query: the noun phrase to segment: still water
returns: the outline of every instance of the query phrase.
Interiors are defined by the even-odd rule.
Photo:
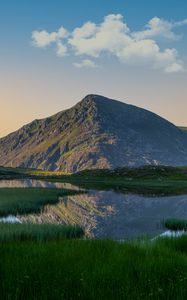
[[[25,180],[0,180],[0,188],[61,188],[68,189],[79,190],[81,189],[77,186],[73,185],[69,183],[62,183],[50,182],[38,180],[27,179]]]
[[[99,191],[89,190],[88,193],[74,196],[67,196],[59,199],[59,203],[55,205],[47,205],[42,213],[33,215],[17,216],[21,222],[30,221],[40,223],[50,222],[50,223],[73,224],[78,224],[84,227],[88,236],[92,237],[121,239],[141,237],[147,235],[153,237],[163,233],[164,231],[161,225],[161,221],[168,218],[176,218],[187,219],[187,195],[158,197],[159,196],[151,197],[134,194],[126,194],[113,191]],[[66,183],[51,183],[33,180],[16,180],[14,181],[0,181],[0,187],[6,187],[10,188],[17,187],[67,188],[70,189],[80,189],[77,186]]]

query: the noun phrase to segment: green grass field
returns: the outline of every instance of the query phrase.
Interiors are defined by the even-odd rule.
[[[121,243],[110,241],[88,240],[67,240],[56,242],[51,242],[39,243],[31,241],[0,243],[0,289],[1,299],[17,300],[24,299],[30,300],[51,299],[55,300],[64,299],[70,299],[74,300],[81,299],[89,300],[102,299],[160,299],[185,300],[187,297],[187,237],[180,237],[182,238],[159,239],[153,242],[131,243]]]

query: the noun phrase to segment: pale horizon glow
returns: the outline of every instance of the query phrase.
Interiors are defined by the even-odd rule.
[[[56,73],[53,85],[50,85],[50,78],[44,73],[40,78],[39,82],[35,76],[35,73],[28,74],[27,78],[20,78],[16,81],[1,85],[1,95],[0,102],[2,107],[0,113],[1,121],[0,138],[16,130],[35,119],[39,119],[47,117],[65,109],[70,108],[88,94],[98,94],[147,109],[165,118],[176,125],[181,126],[187,126],[186,110],[187,110],[185,78],[181,77],[177,89],[175,85],[175,78],[171,77],[167,78],[164,74],[160,79],[160,74],[156,74],[154,83],[150,82],[149,73],[141,77],[142,72],[139,69],[139,81],[135,82],[133,78],[133,72],[127,74],[124,78],[124,83],[121,72],[114,80],[111,69],[111,75],[106,80],[105,75],[106,70],[99,70],[99,72],[103,72],[104,81],[100,81],[97,75],[98,69],[92,76],[91,80],[85,85],[85,78],[80,69],[73,79],[73,86],[63,75],[64,85],[58,79],[60,74]]]

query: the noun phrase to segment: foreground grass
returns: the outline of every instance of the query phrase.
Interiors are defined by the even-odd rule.
[[[134,243],[121,243],[110,241],[86,240],[66,240],[58,242],[48,242],[44,243],[28,242],[13,242],[0,244],[0,289],[1,299],[11,299],[15,300],[22,299],[51,299],[55,300],[64,299],[83,299],[87,300],[104,299],[167,299],[182,300],[187,299],[187,236],[175,239],[159,239],[153,242],[149,242],[138,244]]]
[[[56,241],[64,239],[71,239],[80,238],[84,236],[84,231],[81,227],[77,226],[69,225],[65,225],[43,224],[33,224],[29,223],[25,224],[18,224],[0,223],[0,242],[5,242],[10,241],[8,242],[19,241],[24,241],[28,240],[35,241],[41,241],[39,242],[54,240]]]
[[[68,195],[73,195],[80,194],[80,192],[72,190],[60,189],[35,188],[4,188],[0,190],[0,216],[6,216],[12,214],[12,215],[34,213],[39,213],[43,208],[46,204],[54,204],[58,202],[60,197]]]
[[[173,219],[168,219],[164,221],[163,224],[167,229],[176,231],[178,230],[182,230],[187,231],[187,220]]]

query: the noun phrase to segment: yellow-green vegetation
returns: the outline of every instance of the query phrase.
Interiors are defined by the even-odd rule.
[[[2,178],[0,176],[0,180],[1,179],[4,179],[3,175],[16,175],[15,177],[16,179],[18,175],[24,177],[32,175],[43,176],[57,176],[68,175],[67,173],[61,172],[54,172],[41,170],[35,169],[16,168],[6,167],[0,167],[0,175]]]
[[[26,170],[22,169],[21,168],[19,172],[23,172],[27,175],[31,175],[42,176],[46,177],[51,176],[59,176],[68,175],[67,173],[61,172],[53,172],[49,171],[37,170],[28,169]]]
[[[2,188],[0,191],[0,216],[6,216],[11,214],[15,215],[19,214],[38,213],[42,211],[43,207],[47,204],[54,204],[58,202],[60,197],[68,195],[73,195],[80,194],[80,192],[72,190],[64,189],[57,189],[35,188]]]
[[[1,299],[17,300],[19,299],[36,300],[51,299],[55,300],[64,299],[81,300],[110,299],[157,299],[161,300],[170,299],[181,300],[187,298],[187,236],[177,238],[164,238],[153,241],[134,243],[121,243],[112,241],[88,240],[66,240],[55,242],[49,241],[44,243],[31,241],[1,243],[0,246],[0,289]]]

